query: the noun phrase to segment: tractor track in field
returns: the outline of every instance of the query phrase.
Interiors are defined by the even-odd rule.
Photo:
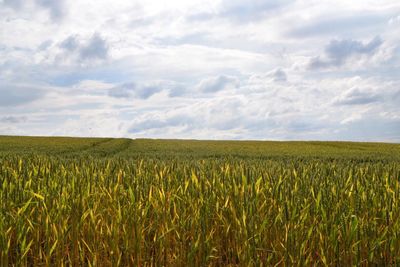
[[[97,142],[86,148],[76,152],[81,153],[98,154],[98,156],[105,157],[114,157],[119,155],[128,149],[133,140],[131,139],[115,139],[109,138],[111,139],[104,140]],[[111,146],[107,149],[103,151],[101,151],[102,146],[106,145],[106,144]],[[100,149],[97,152],[96,149]]]
[[[82,148],[74,149],[70,149],[58,152],[57,154],[60,155],[73,155],[77,153],[85,153],[104,144],[110,142],[114,140],[113,138],[106,138],[106,139],[96,142],[95,142],[90,145],[86,145],[81,147]]]
[[[71,149],[64,151],[60,152],[60,155],[74,155],[78,153],[80,154],[83,153],[90,153],[90,151],[102,145],[110,142],[114,140],[113,138],[109,138],[90,144],[78,149]]]
[[[119,147],[118,145],[118,149],[114,150],[112,153],[113,156],[118,156],[116,155],[120,154],[125,151],[129,148],[133,140],[131,139],[126,139]]]
[[[79,152],[82,153],[87,152],[102,145],[106,143],[112,142],[115,139],[111,138],[107,138],[107,139],[99,141],[100,142],[96,142],[91,145],[90,145],[83,149],[77,151],[75,152]]]

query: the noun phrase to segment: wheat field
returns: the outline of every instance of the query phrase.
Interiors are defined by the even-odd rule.
[[[0,136],[0,266],[375,266],[400,265],[400,144],[334,142],[292,142],[144,140],[93,138],[45,138]]]

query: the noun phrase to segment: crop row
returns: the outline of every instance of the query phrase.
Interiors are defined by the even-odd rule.
[[[154,160],[96,159],[64,160],[47,156],[29,157],[9,156],[1,159],[0,176],[0,238],[1,266],[45,265],[54,266],[80,265],[97,266],[217,266],[326,265],[342,266],[376,264],[400,264],[400,209],[399,205],[400,183],[400,164],[395,162],[387,163],[366,163],[311,160],[301,162],[293,161],[213,159],[203,160]]]

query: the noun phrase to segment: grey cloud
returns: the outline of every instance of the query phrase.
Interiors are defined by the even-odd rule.
[[[46,50],[48,48],[52,45],[52,41],[51,40],[47,40],[43,42],[38,46],[37,50],[40,51]]]
[[[314,69],[325,68],[333,66],[338,67],[344,64],[347,60],[353,56],[360,55],[365,55],[370,56],[374,54],[383,42],[380,37],[375,37],[370,41],[366,43],[354,40],[346,40],[348,39],[340,40],[332,40],[325,48],[325,58],[317,57],[313,58],[309,63],[309,68]]]
[[[63,40],[58,46],[66,52],[65,57],[70,57],[74,55],[81,61],[104,60],[108,58],[109,50],[109,46],[106,39],[102,38],[98,33],[94,33],[89,40],[85,42],[80,40],[79,36],[75,35],[72,35]]]
[[[65,14],[66,9],[65,6],[64,0],[34,0],[34,3],[38,6],[39,6],[48,10],[51,18],[54,21],[58,21],[62,19]],[[3,0],[3,4],[12,8],[15,10],[21,10],[28,1],[20,0]]]
[[[157,81],[149,82],[145,83],[141,83],[129,82],[118,85],[108,90],[108,95],[115,98],[134,98],[147,99],[155,94],[163,91],[167,93],[169,97],[179,97],[187,94],[187,91],[186,87],[179,83],[173,81],[167,80],[161,80]]]
[[[22,85],[22,86],[17,85],[5,84],[6,85],[1,85],[0,90],[0,107],[10,107],[19,105],[31,102],[41,97],[46,93],[42,89],[33,87],[26,86]]]
[[[285,6],[289,4],[294,2],[294,0],[252,0],[248,1],[232,0],[223,0],[220,5],[219,10],[213,13],[212,12],[208,12],[194,14],[187,19],[197,21],[202,21],[211,19],[216,18],[225,18],[237,23],[244,23],[259,20],[263,18],[269,13]]]
[[[345,59],[354,54],[368,54],[375,51],[382,43],[382,40],[378,37],[376,37],[369,42],[365,44],[361,42],[352,40],[332,40],[325,50],[327,54],[330,58],[334,59],[340,62],[344,61]]]
[[[327,61],[322,60],[319,56],[312,58],[309,62],[307,67],[312,70],[325,68],[329,67],[333,65],[335,65],[331,63],[333,62]]]
[[[219,76],[203,79],[197,86],[197,87],[201,92],[208,93],[216,92],[230,88],[238,88],[240,85],[240,81],[235,77],[223,75],[219,75]]]
[[[159,92],[163,89],[157,85],[151,85],[147,86],[140,87],[136,90],[136,94],[139,98],[143,99],[146,99]]]
[[[368,33],[367,29],[376,28],[379,26],[386,24],[388,17],[390,17],[390,14],[378,14],[375,12],[371,14],[349,14],[330,16],[321,17],[313,19],[310,23],[306,23],[300,22],[295,25],[300,25],[302,26],[297,26],[288,31],[286,35],[290,37],[303,38],[318,36],[323,35],[327,36],[338,35],[352,35],[356,32],[364,30]]]
[[[352,88],[345,92],[334,100],[334,104],[339,105],[360,105],[367,104],[375,102],[382,100],[382,96],[378,95],[380,94],[373,93],[367,90],[362,90],[358,88]]]
[[[279,68],[275,70],[270,73],[269,72],[269,76],[273,78],[273,81],[278,82],[285,82],[287,81],[287,77],[286,72]]]
[[[50,13],[52,20],[56,21],[62,19],[63,15],[64,17],[65,9],[64,0],[36,0],[36,3],[41,6],[48,9]]]
[[[274,0],[262,0],[240,1],[224,0],[222,3],[222,10],[221,15],[234,18],[240,21],[247,20],[256,20],[261,18],[266,12],[274,10],[293,2],[294,1],[288,0],[282,0],[278,1]]]
[[[135,28],[139,28],[139,27],[151,25],[154,21],[155,20],[154,17],[147,17],[145,18],[136,18],[132,19],[130,23],[129,24],[130,27]]]
[[[147,99],[151,97],[153,95],[163,90],[164,89],[162,84],[158,83],[148,84],[143,84],[139,85],[134,83],[125,83],[110,89],[109,88],[108,95],[117,98],[125,98],[136,97],[142,99]]]
[[[132,83],[128,83],[118,86],[114,87],[110,89],[109,88],[108,95],[117,98],[128,98],[133,95],[134,91],[136,87],[136,84]]]
[[[394,93],[393,98],[394,99],[399,99],[400,101],[400,87],[397,92]]]
[[[248,84],[251,84],[250,88],[253,90],[260,90],[260,89],[264,90],[268,83],[270,86],[275,83],[275,85],[284,85],[287,81],[287,76],[286,72],[282,69],[280,68],[276,68],[264,74],[256,74],[249,77]]]
[[[80,49],[80,57],[83,59],[106,59],[108,55],[108,52],[109,48],[107,42],[98,34],[94,34],[87,44]]]
[[[183,95],[187,92],[185,87],[181,85],[176,85],[169,88],[169,94],[168,92],[169,97],[178,97]]]
[[[5,116],[0,118],[0,122],[5,123],[15,124],[20,123],[27,121],[27,117],[23,116]]]
[[[76,36],[70,36],[60,43],[59,47],[68,51],[75,51],[79,46],[79,41],[78,41]]]
[[[3,4],[10,7],[15,9],[19,9],[21,8],[24,1],[25,0],[3,0]]]

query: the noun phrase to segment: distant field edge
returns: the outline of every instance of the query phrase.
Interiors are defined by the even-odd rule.
[[[51,136],[29,135],[4,135],[0,134],[0,138],[17,138],[52,139],[84,139],[88,140],[113,139],[126,139],[142,141],[168,141],[177,142],[181,141],[204,142],[226,142],[251,143],[255,142],[274,143],[313,143],[317,144],[320,143],[324,143],[363,144],[379,144],[400,145],[400,142],[392,141],[372,141],[350,140],[286,140],[282,140],[260,139],[206,139],[184,138],[146,138],[138,137],[140,138],[120,137],[98,136],[91,137],[93,136]]]

